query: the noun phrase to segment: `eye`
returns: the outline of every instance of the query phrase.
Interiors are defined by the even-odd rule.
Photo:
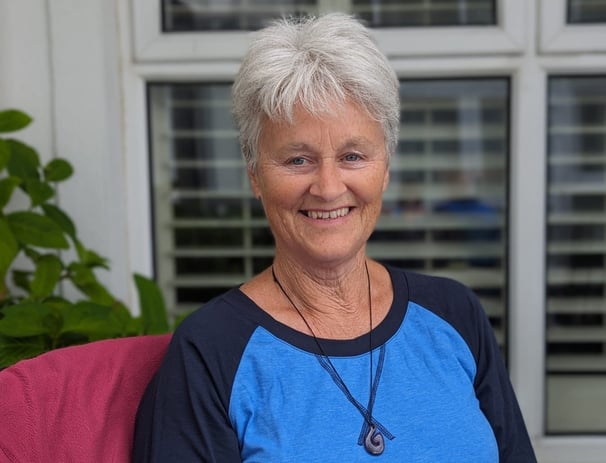
[[[288,161],[288,165],[289,164],[297,166],[301,166],[305,164],[306,162],[305,158],[301,157],[294,157]]]
[[[352,162],[358,161],[362,158],[361,157],[358,153],[349,153],[344,156],[345,161]]]

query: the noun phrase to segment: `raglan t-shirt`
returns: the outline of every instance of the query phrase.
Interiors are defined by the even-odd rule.
[[[163,364],[147,389],[138,410],[133,455],[135,462],[213,462],[222,463],[313,462],[332,463],[378,461],[384,462],[447,463],[536,462],[533,450],[501,354],[488,321],[475,295],[463,285],[447,279],[427,276],[388,267],[394,290],[393,303],[385,319],[368,334],[349,340],[319,340],[321,351],[314,338],[276,321],[236,287],[209,302],[187,318],[175,332]],[[373,379],[377,381],[372,402],[372,422],[384,437],[384,452],[379,456],[370,455],[362,446],[366,420],[362,413],[368,408]],[[326,355],[354,401],[360,405],[355,406],[326,366]]]

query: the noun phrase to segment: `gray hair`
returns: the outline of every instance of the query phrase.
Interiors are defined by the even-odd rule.
[[[395,152],[398,140],[400,105],[398,80],[386,57],[378,48],[367,28],[351,16],[341,13],[332,13],[316,18],[282,19],[261,30],[251,44],[243,60],[232,89],[233,113],[240,132],[240,142],[242,151],[249,168],[255,168],[258,155],[257,148],[264,118],[292,123],[294,105],[300,104],[313,115],[321,115],[330,104],[344,102],[347,98],[364,108],[372,118],[381,124],[385,137],[385,146],[388,157]]]

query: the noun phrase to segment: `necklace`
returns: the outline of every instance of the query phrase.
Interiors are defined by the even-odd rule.
[[[322,367],[327,371],[334,382],[347,398],[361,414],[364,420],[358,441],[358,445],[364,445],[365,450],[372,455],[377,456],[383,453],[385,445],[384,440],[384,435],[391,440],[395,437],[381,424],[373,417],[372,411],[385,357],[385,346],[381,345],[377,371],[373,381],[372,327],[372,298],[369,272],[366,260],[365,265],[369,299],[369,322],[370,328],[369,335],[370,381],[368,405],[364,407],[351,393],[326,353],[310,325],[278,279],[273,266],[271,268],[273,280],[300,317],[313,337],[321,355],[315,355]]]

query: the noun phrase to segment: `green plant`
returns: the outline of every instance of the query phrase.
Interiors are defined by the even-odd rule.
[[[99,281],[95,273],[97,269],[109,269],[107,260],[85,246],[78,238],[76,227],[70,217],[54,201],[56,184],[66,180],[73,175],[73,167],[64,159],[56,158],[42,166],[37,150],[18,140],[1,135],[23,129],[31,123],[31,118],[20,110],[9,109],[0,112],[0,368],[55,348],[107,338],[168,332],[170,328],[163,298],[159,289],[153,281],[141,275],[134,275],[141,308],[141,316],[135,318],[125,305],[110,293]],[[70,300],[60,291],[67,283],[77,289],[77,300]],[[27,202],[23,208],[17,206]]]

